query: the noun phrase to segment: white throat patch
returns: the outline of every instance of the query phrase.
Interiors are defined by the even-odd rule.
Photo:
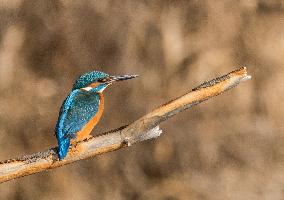
[[[89,86],[87,87],[82,88],[82,90],[89,91],[94,88]],[[97,92],[101,93],[102,92],[106,89],[109,84],[99,90]]]
[[[91,87],[86,87],[82,88],[82,90],[89,91],[93,88]]]

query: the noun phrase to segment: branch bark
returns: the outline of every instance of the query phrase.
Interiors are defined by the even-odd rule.
[[[58,167],[81,160],[96,156],[96,155],[113,151],[149,139],[157,138],[162,132],[159,128],[159,124],[164,121],[180,112],[200,103],[210,98],[218,95],[236,86],[241,82],[250,79],[251,77],[247,75],[246,67],[243,67],[225,75],[203,83],[186,94],[159,107],[131,124],[97,136],[93,136],[72,146],[66,158],[60,161],[57,156],[57,147],[49,149],[45,151],[23,156],[15,159],[11,159],[0,162],[0,183],[24,176],[40,172],[48,169],[52,169]]]

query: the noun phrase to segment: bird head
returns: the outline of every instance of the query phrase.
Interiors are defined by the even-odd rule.
[[[103,72],[97,71],[91,71],[80,76],[76,81],[74,85],[72,90],[78,89],[82,89],[88,91],[92,90],[93,91],[97,92],[101,92],[108,86],[113,83],[117,81],[121,81],[131,79],[136,77],[139,75],[129,75],[115,76],[111,76]]]

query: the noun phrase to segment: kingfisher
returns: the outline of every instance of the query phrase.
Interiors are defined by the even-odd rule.
[[[81,141],[89,137],[92,130],[96,126],[100,119],[102,115],[104,107],[104,100],[103,91],[110,85],[115,82],[120,81],[131,79],[136,77],[139,75],[133,75],[111,76],[103,72],[97,71],[91,71],[80,76],[76,81],[71,91],[64,101],[60,109],[58,120],[55,129],[55,133],[58,143],[58,156],[60,160],[64,159],[68,152],[71,143]]]

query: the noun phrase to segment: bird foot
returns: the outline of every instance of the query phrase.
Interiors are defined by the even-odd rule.
[[[128,147],[132,145],[131,138],[129,137],[125,137],[125,138],[122,143],[124,145]]]

